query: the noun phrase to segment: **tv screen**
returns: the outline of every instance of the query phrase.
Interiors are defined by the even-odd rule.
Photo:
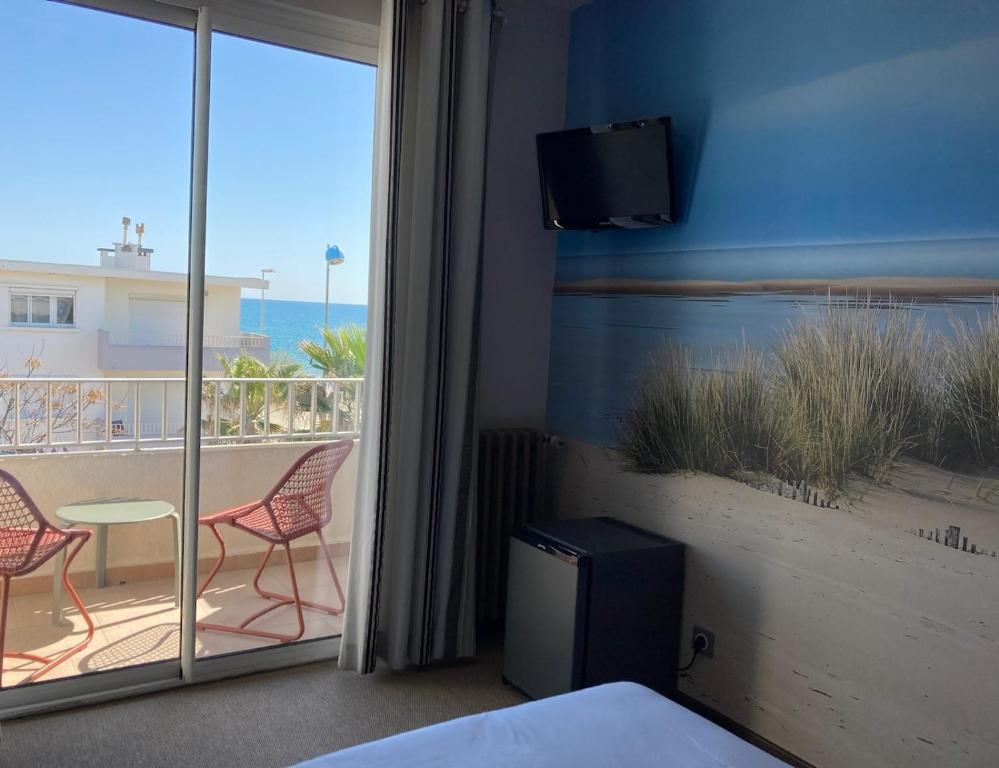
[[[546,229],[589,230],[610,227],[630,227],[656,226],[673,223],[671,184],[671,122],[669,116],[624,123],[539,134],[537,140],[545,225]]]

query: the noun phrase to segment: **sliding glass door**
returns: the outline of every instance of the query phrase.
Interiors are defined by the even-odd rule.
[[[80,4],[144,14],[137,18],[40,0],[10,0],[0,5],[0,63],[7,74],[5,121],[0,122],[0,346],[0,585],[2,592],[0,715],[42,710],[57,701],[85,701],[335,655],[342,617],[362,414],[374,88],[375,28],[311,12],[241,16],[237,1],[222,16],[151,1],[80,0]]]
[[[0,707],[27,688],[130,668],[144,668],[129,680],[178,675],[180,648],[179,574],[181,539],[191,126],[194,37],[191,30],[39,0],[5,0],[0,6],[0,69],[5,73],[0,140],[0,585],[0,646],[4,647]]]
[[[228,290],[241,322],[230,329],[239,342],[206,353],[200,487],[202,514],[220,522],[201,526],[199,555],[202,590],[197,607],[197,656],[203,658],[340,635],[356,482],[366,332],[367,261],[375,72],[370,66],[219,33],[213,34],[206,265],[210,275],[252,274],[255,282],[236,288],[215,288],[215,294]]]

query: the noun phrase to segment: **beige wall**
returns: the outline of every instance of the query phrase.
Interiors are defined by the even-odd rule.
[[[0,457],[0,467],[17,477],[44,514],[53,524],[58,522],[55,514],[57,507],[77,500],[121,496],[163,499],[181,509],[183,453],[179,448],[133,452],[75,453]],[[296,443],[204,448],[202,455],[201,512],[207,514],[261,498],[309,445]],[[108,567],[173,563],[172,525],[166,520],[110,528]],[[329,543],[349,543],[352,525],[358,451],[356,446],[336,477],[333,488],[334,516],[325,534]],[[236,530],[223,531],[231,554],[262,552],[263,542]],[[82,551],[73,569],[84,572],[94,570],[93,540]],[[204,533],[199,542],[199,557],[210,558],[217,554],[217,545],[210,533]],[[313,546],[317,540],[312,535],[296,545]],[[51,574],[51,564],[45,564],[39,574]]]
[[[207,292],[205,310],[205,334],[210,335],[239,336],[240,332],[240,321],[241,309],[240,304],[241,288],[232,286],[215,286],[209,285]]]
[[[73,275],[51,275],[43,273],[5,272],[0,269],[0,370],[7,369],[11,376],[25,376],[24,359],[30,355],[37,357],[43,365],[32,375],[38,376],[83,375],[97,375],[97,329],[104,327],[105,283],[104,278],[84,277]],[[61,290],[76,290],[75,329],[10,327],[10,294],[12,288],[35,288],[43,292],[47,288]]]
[[[0,273],[0,369],[14,376],[25,376],[24,359],[31,354],[43,363],[33,376],[100,376],[107,375],[176,376],[183,365],[157,370],[145,367],[137,371],[126,370],[102,371],[99,366],[99,329],[109,330],[112,335],[126,335],[130,333],[129,297],[166,296],[186,300],[186,282],[134,280],[76,275],[12,272],[8,274]],[[12,288],[75,290],[75,329],[10,327],[10,294]],[[238,336],[240,332],[240,302],[241,290],[238,286],[208,285],[205,308],[205,335]],[[218,370],[213,353],[209,358],[211,370]]]
[[[999,660],[994,627],[999,626],[999,607],[994,598],[995,560],[931,544],[903,530],[911,514],[888,518],[887,496],[896,496],[921,520],[934,521],[919,494],[901,496],[896,484],[870,489],[848,509],[823,509],[772,494],[729,479],[702,474],[642,475],[624,472],[613,450],[571,440],[554,457],[552,492],[561,517],[609,515],[686,543],[686,567],[681,654],[686,663],[694,623],[716,633],[715,657],[700,659],[679,685],[684,692],[820,768],[884,768],[999,765],[999,720],[996,716],[995,672]],[[951,510],[970,505],[977,498],[974,479],[950,474]]]
[[[130,327],[129,297],[173,297],[186,301],[187,287],[185,282],[115,279],[107,279],[107,309],[106,328],[117,334],[128,334]],[[240,304],[241,289],[237,286],[208,285],[206,291],[204,331],[206,335],[226,335],[231,336],[239,334]]]
[[[490,117],[482,276],[481,347],[478,393],[480,420],[482,427],[543,427],[548,383],[549,326],[555,258],[555,233],[543,228],[535,139],[536,133],[561,129],[563,124],[570,13],[566,7],[533,0],[504,0]]]

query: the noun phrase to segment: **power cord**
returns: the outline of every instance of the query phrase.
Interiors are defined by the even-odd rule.
[[[699,651],[695,646],[693,655],[689,663],[684,666],[677,669],[677,672],[680,673],[688,671],[693,665],[699,655]]]
[[[693,650],[693,655],[689,663],[684,666],[677,669],[678,673],[686,672],[692,667],[698,657],[707,647],[707,638],[702,634],[697,634],[693,640],[691,646]]]

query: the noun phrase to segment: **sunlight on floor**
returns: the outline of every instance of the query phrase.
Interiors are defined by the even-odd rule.
[[[158,581],[136,582],[79,591],[97,629],[89,645],[44,676],[41,681],[177,658],[180,640],[179,609],[174,606],[172,578]],[[5,649],[50,656],[79,642],[85,635],[86,625],[76,608],[65,609],[66,626],[53,625],[50,593],[11,597]],[[251,586],[255,569],[221,571],[198,602],[198,619],[215,623],[238,624],[271,602],[260,597]],[[336,606],[339,602],[324,562],[317,560],[295,563],[301,598]],[[212,631],[198,631],[196,651],[199,657],[243,651],[276,644],[269,640]],[[313,610],[304,609],[305,631],[302,640],[341,634],[342,615],[333,616]],[[281,633],[297,632],[297,619],[294,607],[279,607],[252,624],[252,628]],[[259,582],[263,589],[290,595],[287,565],[268,566]],[[3,687],[18,685],[38,666],[32,662],[9,658],[4,661]],[[340,582],[346,585],[347,557],[333,559]]]

